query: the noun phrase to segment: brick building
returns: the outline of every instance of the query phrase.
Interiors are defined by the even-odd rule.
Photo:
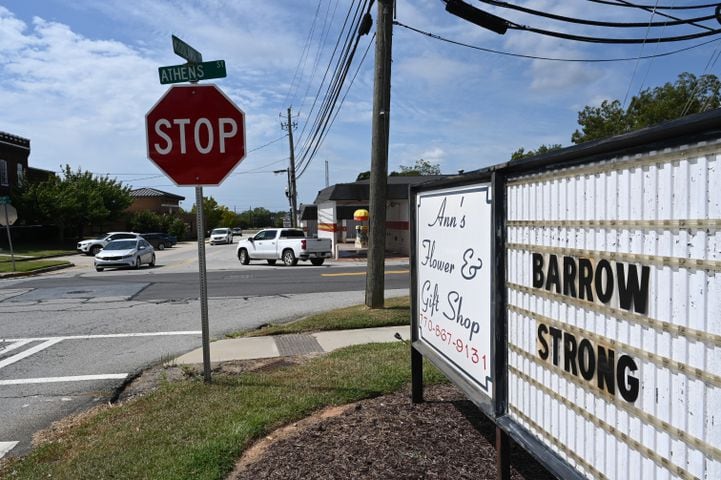
[[[166,192],[152,188],[141,188],[130,191],[133,202],[127,211],[131,213],[146,210],[161,214],[171,214],[178,213],[180,209],[179,203],[186,198],[185,197]]]

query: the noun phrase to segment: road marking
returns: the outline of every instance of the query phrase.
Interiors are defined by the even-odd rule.
[[[352,276],[365,276],[367,272],[349,272],[345,273],[341,273],[321,274],[321,276],[326,277]],[[409,273],[409,270],[390,270],[385,272],[385,274],[402,274]]]
[[[17,441],[13,442],[1,442],[0,440],[0,459],[1,459],[15,447],[18,443]]]
[[[30,384],[53,383],[71,382],[97,380],[106,380],[125,379],[128,375],[126,372],[121,374],[107,374],[85,375],[75,376],[53,377],[22,379],[0,380],[0,386]],[[2,444],[0,442],[0,454]]]
[[[39,352],[63,340],[61,339],[48,339],[42,343],[19,353],[8,358],[4,360],[0,361],[0,368],[3,368],[7,366],[17,362],[29,356]],[[22,341],[26,339],[24,339],[17,341]]]
[[[31,340],[23,340],[21,341],[16,341],[12,343],[6,347],[1,347],[0,350],[0,354],[5,354],[29,343],[31,343]],[[7,340],[0,339],[0,340],[5,341]],[[9,339],[7,342],[10,343]]]
[[[138,337],[161,336],[188,335],[201,335],[202,331],[172,331],[168,332],[155,332],[133,333],[106,334],[88,335],[61,336],[55,337],[18,338],[14,339],[4,339],[8,342],[55,340],[59,341],[68,340],[102,339],[113,338],[127,338]]]

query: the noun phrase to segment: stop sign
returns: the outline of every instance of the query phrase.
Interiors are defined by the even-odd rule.
[[[200,85],[173,85],[146,114],[146,129],[148,157],[179,186],[219,185],[224,179],[245,156],[245,134],[244,113],[218,88],[213,84]]]

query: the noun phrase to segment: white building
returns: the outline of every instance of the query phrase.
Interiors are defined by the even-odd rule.
[[[336,184],[319,191],[313,205],[301,205],[301,225],[311,237],[317,232],[317,237],[331,239],[337,257],[338,245],[354,243],[356,233],[355,226],[361,223],[353,220],[353,215],[356,210],[361,208],[369,210],[369,195],[370,187],[369,180],[362,180],[357,182]],[[388,176],[386,215],[386,252],[406,256],[410,254],[409,215],[408,195],[409,186],[446,177],[447,176]]]

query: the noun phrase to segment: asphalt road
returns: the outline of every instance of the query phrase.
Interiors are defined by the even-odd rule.
[[[128,376],[150,365],[170,360],[201,345],[198,260],[196,243],[188,243],[157,253],[157,267],[137,270],[109,270],[94,272],[92,258],[78,255],[70,258],[75,267],[39,276],[0,280],[0,456],[23,454],[31,448],[32,434],[64,416],[106,401]],[[206,247],[209,319],[211,338],[219,338],[229,332],[255,328],[266,323],[279,323],[324,310],[362,303],[365,284],[365,263],[358,261],[332,261],[318,268],[300,263],[297,267],[271,266],[259,261],[243,267],[235,257],[235,244]],[[387,262],[386,287],[389,296],[407,294],[409,278],[407,260]]]

